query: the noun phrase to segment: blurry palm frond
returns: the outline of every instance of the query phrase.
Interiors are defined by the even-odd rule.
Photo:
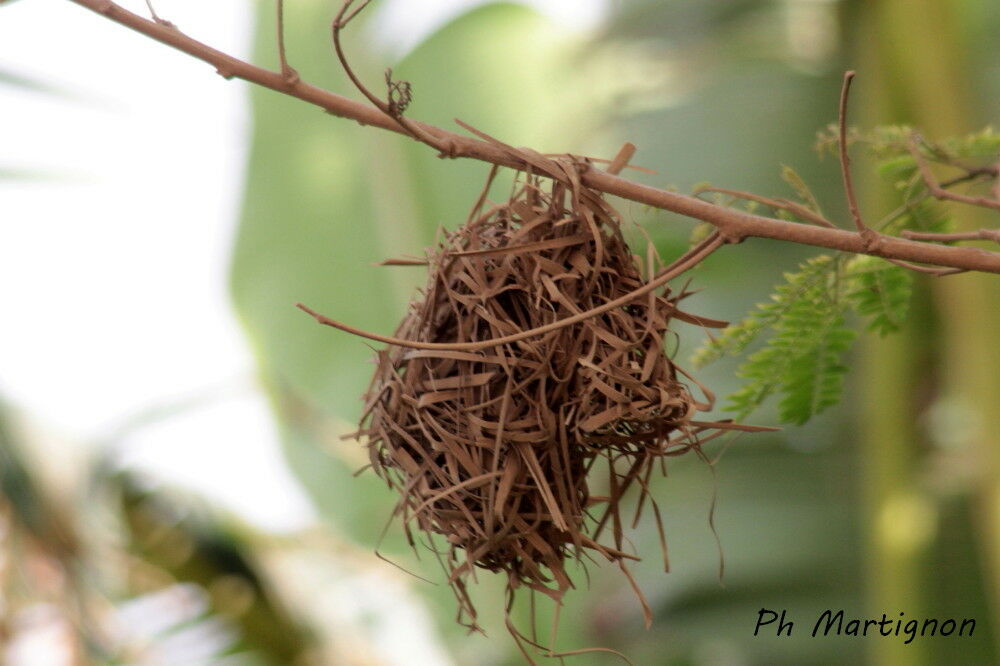
[[[208,516],[185,510],[164,493],[144,489],[128,473],[120,473],[108,480],[119,498],[120,514],[124,520],[128,551],[137,566],[132,571],[132,585],[137,588],[152,584],[155,589],[157,574],[166,574],[176,582],[193,587],[204,594],[206,605],[238,628],[240,646],[266,658],[266,663],[279,664],[302,663],[304,652],[312,642],[300,623],[275,596],[259,571],[246,540],[239,532]]]
[[[277,602],[249,553],[253,544],[244,536],[186,510],[183,504],[166,496],[145,491],[126,473],[94,475],[89,495],[52,493],[37,470],[38,462],[23,454],[28,445],[6,406],[0,410],[0,528],[3,556],[0,560],[0,642],[2,663],[17,666],[39,663],[68,664],[219,664],[238,657],[238,663],[268,665],[307,664],[311,640],[303,625]]]

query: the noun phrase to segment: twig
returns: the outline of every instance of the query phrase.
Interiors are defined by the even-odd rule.
[[[854,222],[856,231],[871,242],[873,232],[865,225],[861,217],[850,172],[850,161],[847,148],[846,126],[847,108],[850,86],[855,75],[855,71],[848,71],[844,74],[839,106],[838,120],[839,142],[839,158],[845,192],[847,199],[850,213]]]
[[[605,171],[613,175],[618,175],[627,165],[637,150],[635,145],[629,142],[625,142],[622,146]]]
[[[454,157],[454,144],[447,139],[440,139],[419,125],[404,117],[403,113],[410,100],[409,84],[405,82],[394,82],[391,78],[391,69],[386,71],[386,82],[388,89],[388,101],[384,101],[374,94],[363,84],[350,65],[340,39],[341,31],[368,6],[371,0],[365,0],[348,15],[347,12],[356,0],[344,0],[339,11],[332,22],[331,31],[335,52],[342,67],[354,86],[374,105],[385,114],[397,122],[411,137],[436,149],[444,156]],[[398,102],[394,94],[402,94],[402,103]]]
[[[331,31],[335,52],[344,71],[355,87],[374,105],[381,111],[392,118],[388,105],[365,86],[355,74],[347,59],[340,40],[340,31],[369,4],[370,0],[366,0],[348,16],[344,15],[353,3],[353,0],[346,0],[341,6],[331,25]]]
[[[957,268],[935,268],[922,266],[908,262],[886,258],[885,260],[897,266],[917,272],[934,276],[939,277],[967,272],[965,269]]]
[[[144,0],[147,6],[154,22],[163,26],[170,28],[176,29],[175,24],[160,17],[158,15],[154,8],[151,0]]]
[[[883,217],[875,227],[876,230],[881,230],[904,214],[910,212],[912,208],[933,195],[925,189],[919,196],[913,199],[908,199],[894,210]],[[949,188],[962,183],[973,181],[986,177],[993,178],[997,176],[992,167],[970,168],[963,175],[941,182],[941,188]],[[903,230],[902,234],[903,238],[911,238],[909,230]]]
[[[951,242],[979,240],[987,240],[1000,243],[1000,229],[980,229],[976,231],[947,233],[918,232],[909,230],[902,231],[902,236],[908,239],[922,241]]]
[[[985,177],[992,179],[997,179],[1000,174],[1000,167],[996,166],[982,167],[969,167],[959,166],[967,173],[940,183],[942,188],[948,188],[955,185]],[[1000,194],[996,197],[1000,200]],[[996,182],[1000,183],[1000,179]]]
[[[711,203],[692,197],[640,184],[597,169],[590,169],[580,175],[581,182],[589,188],[709,223],[732,238],[760,237],[830,249],[948,267],[1000,274],[1000,253],[969,247],[939,245],[883,236],[877,247],[870,247],[857,233],[836,229],[829,229],[755,215]],[[125,26],[210,64],[225,78],[236,77],[296,98],[317,106],[332,114],[398,133],[411,135],[402,124],[376,107],[357,102],[301,81],[291,85],[280,73],[261,68],[233,57],[187,36],[128,11],[109,0],[70,0]],[[523,170],[529,167],[527,163],[492,144],[456,134],[418,121],[408,121],[412,125],[452,143],[454,157],[464,157]]]
[[[289,66],[287,59],[284,36],[284,0],[277,0],[276,4],[277,20],[277,42],[281,71],[282,75],[291,86],[299,80],[299,76],[296,70]]]
[[[861,216],[850,171],[850,160],[847,148],[847,109],[850,87],[855,75],[855,71],[847,71],[844,75],[839,105],[838,120],[839,146],[839,158],[846,197],[848,202],[848,207],[858,233],[867,248],[872,250],[876,249],[884,236],[866,226]],[[933,268],[921,266],[904,260],[883,257],[892,264],[914,271],[939,277],[964,272],[963,268]]]
[[[943,188],[937,180],[919,148],[916,133],[911,133],[908,142],[909,150],[916,162],[922,178],[930,193],[939,200],[949,200],[975,206],[988,208],[1000,211],[1000,199],[970,196],[952,192]]]
[[[786,210],[805,220],[827,228],[836,229],[836,225],[814,211],[803,205],[784,199],[773,199],[747,192],[709,186],[698,188],[698,192],[716,192],[755,202],[778,209]]]

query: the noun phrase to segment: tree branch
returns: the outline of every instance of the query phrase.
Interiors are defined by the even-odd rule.
[[[705,192],[713,192],[728,195],[737,198],[756,202],[776,209],[785,210],[795,215],[801,219],[824,227],[833,229],[837,228],[833,223],[807,207],[792,201],[784,199],[774,199],[747,192],[711,186],[698,187],[695,195]]]
[[[945,267],[1000,274],[1000,253],[969,247],[946,246],[880,235],[876,244],[857,233],[807,225],[755,215],[713,204],[700,199],[636,183],[592,167],[581,175],[581,183],[595,190],[706,222],[716,227],[728,242],[737,242],[749,237],[766,238],[836,250]],[[210,64],[225,78],[239,78],[313,104],[334,115],[409,136],[410,132],[396,119],[373,106],[357,102],[291,77],[247,63],[189,37],[174,28],[162,25],[133,13],[108,0],[69,0],[107,18]],[[503,148],[502,144],[473,139],[410,119],[407,123],[433,138],[436,144],[449,146],[448,156],[469,158],[522,170],[530,166],[523,158]]]
[[[276,0],[276,20],[277,44],[279,56],[280,68],[283,78],[290,83],[295,83],[298,79],[298,75],[295,69],[288,64],[284,38],[285,34],[284,27],[284,0]]]
[[[436,149],[442,157],[456,157],[453,153],[454,146],[446,136],[443,140],[428,132],[419,125],[404,117],[403,113],[410,101],[410,84],[406,82],[393,82],[391,69],[386,70],[385,79],[388,90],[387,101],[381,100],[364,85],[355,73],[348,60],[340,39],[340,34],[344,27],[367,7],[371,0],[365,0],[349,14],[344,14],[353,6],[354,0],[345,0],[332,23],[331,31],[335,52],[342,67],[356,89],[364,95],[374,106],[397,122],[411,137]]]
[[[909,136],[908,147],[917,164],[921,176],[927,188],[934,197],[940,200],[950,200],[969,205],[989,208],[1000,211],[1000,199],[994,199],[964,195],[944,189],[937,180],[919,148],[917,135],[914,133]]]
[[[847,199],[850,213],[854,222],[858,234],[873,234],[864,223],[861,217],[857,200],[854,190],[850,170],[850,160],[848,156],[846,130],[847,107],[851,82],[855,75],[855,71],[849,71],[844,74],[838,112],[839,152],[839,158],[845,192]]]
[[[154,8],[151,0],[145,0],[148,9],[151,15],[153,21],[158,24],[170,28],[176,28],[176,26],[172,23],[159,17],[157,13]]]
[[[941,242],[950,242],[980,240],[989,240],[1000,244],[1000,229],[984,229],[966,232],[942,233],[920,232],[908,230],[902,232],[903,237],[914,240]]]

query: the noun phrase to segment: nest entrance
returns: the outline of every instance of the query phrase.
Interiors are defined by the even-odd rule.
[[[659,525],[659,510],[649,492],[648,479],[663,459],[697,447],[713,424],[695,422],[695,413],[711,408],[711,393],[702,402],[694,398],[663,347],[673,319],[720,326],[682,313],[676,306],[685,295],[664,287],[571,325],[555,326],[558,322],[625,297],[650,282],[661,267],[652,251],[644,263],[632,255],[623,237],[619,215],[601,196],[580,184],[576,162],[548,160],[564,175],[548,182],[526,174],[505,203],[486,206],[486,188],[466,224],[428,253],[429,279],[398,328],[397,337],[417,343],[455,343],[449,349],[391,347],[379,352],[359,434],[367,436],[373,469],[401,495],[397,509],[411,544],[415,544],[413,528],[445,537],[448,547],[441,558],[460,606],[459,622],[475,628],[476,614],[465,583],[476,567],[506,574],[510,593],[523,586],[559,601],[572,584],[565,567],[566,559],[596,556],[618,564],[642,598],[624,563],[635,558],[623,545],[621,499],[630,488],[638,488],[640,506],[651,504]],[[592,495],[587,477],[598,467],[607,469],[607,496]],[[551,331],[510,342],[476,345],[552,324]],[[611,544],[599,541],[610,530]]]

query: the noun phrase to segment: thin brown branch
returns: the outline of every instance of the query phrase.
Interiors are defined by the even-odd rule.
[[[343,16],[344,11],[354,3],[354,0],[345,0],[340,15],[340,26],[344,27],[358,15],[370,4],[371,0],[365,0],[346,17]]]
[[[918,232],[909,230],[903,230],[902,236],[908,239],[922,241],[949,242],[984,240],[1000,243],[1000,229],[980,229],[975,231],[947,233]]]
[[[920,273],[938,277],[956,274],[966,272],[965,269],[955,268],[935,268],[922,266],[908,262],[887,258],[886,261],[900,267]]]
[[[1000,274],[1000,253],[973,248],[930,244],[900,238],[881,236],[878,245],[872,246],[856,233],[838,229],[829,229],[750,214],[688,196],[640,184],[597,169],[591,169],[580,175],[581,183],[595,190],[710,223],[732,241],[754,236],[830,249],[920,263]],[[354,101],[302,81],[287,81],[283,75],[240,60],[169,28],[128,11],[109,0],[70,0],[151,38],[186,53],[215,67],[219,74],[227,78],[239,78],[315,105],[331,114],[405,135],[410,134],[399,121],[374,106]],[[523,158],[517,157],[497,145],[463,136],[411,119],[410,124],[452,145],[451,157],[463,157],[523,170],[529,166]]]
[[[369,0],[365,0],[362,4],[347,16],[347,10],[351,8],[354,0],[348,0],[340,6],[340,10],[334,18],[329,30],[333,37],[333,49],[336,53],[344,72],[358,90],[362,94],[384,114],[393,118],[397,121],[400,119],[389,113],[389,106],[377,95],[368,89],[354,71],[344,52],[344,46],[340,42],[340,33],[355,16],[368,5]]]
[[[988,167],[958,167],[965,171],[964,174],[940,183],[941,187],[945,188],[949,188],[962,183],[973,181],[983,178],[996,179],[1000,176],[1000,169],[996,166]],[[1000,195],[996,198],[1000,199]]]
[[[331,31],[335,52],[344,71],[355,87],[375,106],[383,113],[399,121],[390,112],[389,106],[380,98],[369,90],[357,76],[350,65],[340,39],[340,34],[343,28],[362,10],[368,5],[369,0],[364,2],[349,15],[345,14],[351,6],[354,0],[346,0],[341,6],[331,25]]]
[[[801,219],[827,228],[836,229],[836,225],[814,211],[803,205],[784,199],[774,199],[746,192],[724,188],[707,186],[698,188],[698,192],[717,192],[738,198],[756,202],[776,209],[785,210],[797,216]]]
[[[171,22],[161,18],[155,10],[151,0],[145,0],[148,9],[154,22],[161,25],[165,27],[172,28],[176,29],[176,26]]]
[[[637,149],[635,145],[629,142],[625,142],[622,146],[605,171],[613,175],[618,175],[626,167],[631,159],[634,155]]]
[[[277,0],[276,7],[277,42],[281,72],[283,77],[290,83],[298,82],[299,75],[296,70],[289,66],[286,53],[285,41],[284,18],[284,0]]]
[[[406,118],[403,113],[410,100],[409,84],[405,82],[394,82],[391,77],[391,70],[386,70],[386,82],[388,90],[388,98],[385,102],[369,90],[355,73],[349,62],[341,41],[341,31],[367,7],[371,0],[365,0],[348,14],[355,0],[344,0],[338,13],[332,22],[331,31],[335,52],[342,67],[354,86],[373,104],[381,111],[395,120],[411,137],[436,149],[442,155],[453,156],[454,146],[447,138],[442,139],[432,134],[419,125]]]
[[[847,108],[850,86],[855,75],[855,71],[847,71],[844,75],[839,105],[838,120],[839,142],[839,158],[845,192],[847,199],[850,213],[854,222],[856,229],[859,234],[871,236],[872,232],[864,223],[861,217],[850,171],[850,162],[847,145]]]
[[[929,165],[920,150],[916,134],[912,133],[909,137],[908,148],[916,162],[922,178],[930,193],[939,200],[949,200],[969,205],[993,209],[1000,211],[1000,199],[963,195],[943,188],[934,175]]]

